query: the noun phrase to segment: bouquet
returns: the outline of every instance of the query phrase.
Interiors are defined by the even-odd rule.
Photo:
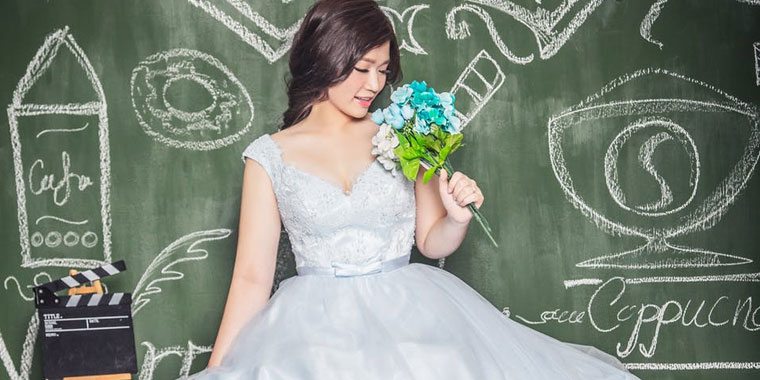
[[[426,183],[443,168],[451,175],[454,171],[448,159],[451,154],[462,146],[463,135],[461,121],[455,114],[454,95],[447,92],[438,93],[424,82],[413,81],[396,89],[391,95],[391,104],[383,109],[377,109],[371,116],[372,120],[381,127],[372,140],[373,146],[372,154],[376,154],[378,161],[395,176],[399,165],[404,176],[411,181],[415,181],[421,167],[425,168],[422,183]],[[468,207],[494,246],[499,247],[492,235],[490,225],[473,203],[468,203]]]

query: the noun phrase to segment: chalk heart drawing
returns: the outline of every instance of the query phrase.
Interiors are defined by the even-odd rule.
[[[248,93],[241,83],[225,65],[212,56],[195,50],[185,49],[173,49],[155,54],[147,58],[134,68],[131,78],[131,94],[133,106],[140,124],[146,133],[161,143],[172,147],[203,151],[217,149],[238,141],[249,129],[254,117],[254,109],[252,101]],[[180,105],[178,97],[183,98],[187,104]]]
[[[532,10],[507,0],[468,0],[467,3],[455,7],[446,14],[446,34],[449,39],[462,39],[470,37],[469,24],[463,20],[457,22],[456,17],[459,13],[466,12],[472,13],[481,19],[485,24],[489,34],[499,50],[509,61],[518,64],[527,64],[533,61],[535,55],[520,56],[512,52],[500,36],[493,20],[484,7],[495,9],[511,16],[517,21],[529,28],[534,35],[539,48],[539,56],[545,60],[554,56],[591,14],[604,0],[568,0],[560,2],[554,9],[545,9],[539,1],[531,4]]]
[[[108,116],[106,100],[102,86],[89,60],[66,26],[48,35],[28,65],[25,73],[18,83],[7,110],[12,148],[17,200],[17,212],[22,261],[21,266],[27,268],[47,267],[51,266],[93,268],[111,262],[110,161]],[[86,87],[94,101],[74,103],[62,101],[57,104],[38,104],[28,101],[27,96],[40,78],[48,71],[55,71],[61,50],[71,54],[87,79]],[[84,144],[92,146],[94,154],[88,154],[77,148]],[[56,125],[64,119],[67,125]],[[51,152],[50,147],[58,148],[57,152]],[[41,82],[38,86],[52,86]]]
[[[421,55],[426,55],[428,54],[419,44],[414,37],[413,30],[415,17],[420,10],[427,9],[429,8],[429,4],[419,4],[407,8],[401,13],[387,6],[380,6],[381,10],[385,13],[397,35],[401,35],[397,22],[401,25],[406,25],[406,35],[408,39],[402,36],[399,49],[408,51],[414,54]]]
[[[181,237],[177,239],[159,253],[146,269],[132,292],[133,298],[132,314],[134,318],[151,300],[151,297],[161,293],[160,282],[180,280],[184,277],[183,273],[173,269],[174,265],[183,262],[205,260],[208,256],[208,251],[202,248],[200,244],[229,237],[232,231],[228,229],[218,229],[197,231]],[[29,380],[36,339],[39,334],[39,321],[36,311],[30,318],[24,342],[18,369],[14,363],[4,339],[0,330],[0,359],[10,379],[15,380]],[[161,350],[158,354],[152,344],[143,342],[149,348],[143,363],[140,379],[152,379],[153,370],[162,357],[173,353],[183,358],[182,375],[186,375],[190,368],[193,359],[198,353],[210,352],[211,347],[196,346],[189,341],[187,350],[176,348]],[[34,301],[33,297],[26,297],[21,290],[18,280],[14,276],[10,276],[5,279],[4,285],[7,290],[9,282],[14,281],[22,298],[31,303]],[[48,282],[43,277],[49,280],[50,275],[44,271],[34,276],[35,284]]]
[[[750,179],[760,156],[760,115],[757,108],[741,101],[708,84],[663,69],[649,68],[621,76],[581,103],[551,118],[548,123],[549,153],[554,174],[570,202],[604,231],[613,235],[625,235],[643,238],[645,242],[642,246],[624,252],[598,257],[576,264],[580,267],[601,268],[605,267],[654,269],[659,268],[713,267],[745,264],[753,261],[743,257],[673,244],[668,240],[693,232],[706,230],[715,225]],[[727,168],[718,167],[720,157],[701,157],[698,147],[714,147],[708,137],[717,126],[728,133],[735,132],[747,143],[740,157],[725,159]],[[645,88],[657,83],[666,91],[665,83],[691,88],[695,98],[663,97],[619,98],[620,94],[634,92],[638,84]],[[588,169],[600,166],[597,162],[602,162],[608,199],[593,180],[600,176]],[[710,160],[712,171],[706,176],[704,160]],[[594,149],[607,145],[606,152],[597,156]],[[733,148],[744,141],[733,141],[727,148]],[[656,165],[667,160],[669,165]],[[701,144],[694,136],[703,138]],[[572,160],[566,161],[568,151]]]
[[[303,17],[287,27],[279,27],[274,25],[267,19],[251,8],[252,0],[245,1],[241,0],[187,0],[191,4],[200,9],[221,23],[264,56],[270,64],[278,60],[290,50],[293,37],[303,21]],[[278,46],[273,46],[265,40],[264,35],[273,38],[279,42]],[[292,1],[282,1],[284,5]]]

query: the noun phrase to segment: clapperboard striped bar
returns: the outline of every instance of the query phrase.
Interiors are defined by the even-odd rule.
[[[41,324],[43,375],[48,379],[57,379],[70,376],[103,375],[121,373],[137,373],[137,366],[131,307],[132,294],[119,292],[101,294],[97,293],[57,296],[55,292],[76,287],[120,273],[127,269],[123,260],[117,262],[58,279],[34,288],[35,300]]]

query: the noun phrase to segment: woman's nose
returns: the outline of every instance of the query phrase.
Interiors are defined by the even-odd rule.
[[[378,91],[380,86],[380,82],[379,75],[374,71],[370,71],[370,74],[365,84],[366,88],[373,91],[373,92],[377,92]]]

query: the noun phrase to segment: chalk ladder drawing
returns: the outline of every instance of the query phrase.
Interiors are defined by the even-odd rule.
[[[449,92],[453,94],[457,100],[457,107],[456,114],[462,122],[463,127],[467,125],[472,119],[490,100],[503,84],[505,80],[505,76],[502,70],[498,64],[485,50],[481,50],[469,63],[459,76],[452,87]],[[462,106],[463,100],[469,100],[466,108]],[[466,112],[461,111],[467,108]]]
[[[657,0],[650,8],[640,24],[640,35],[647,41],[657,46],[662,50],[664,46],[662,42],[652,36],[652,28],[654,24],[658,19],[664,7],[669,0]],[[740,2],[752,5],[760,5],[760,0],[736,0]]]
[[[12,147],[17,199],[19,234],[21,247],[22,267],[33,268],[46,266],[94,268],[111,262],[110,164],[108,119],[106,100],[102,86],[88,58],[72,36],[67,26],[48,35],[26,69],[13,94],[12,100],[7,109]],[[49,104],[25,103],[25,97],[43,74],[49,70],[61,47],[65,47],[74,57],[86,76],[97,100],[83,103]],[[48,147],[58,143],[57,138],[69,134],[80,139],[90,139],[97,142],[97,164],[90,168],[96,175],[77,174],[78,168],[71,168],[71,158],[76,152],[69,152],[62,146],[60,164],[63,168],[63,178],[57,178],[49,172],[53,165],[39,157],[44,151],[35,151],[35,143]],[[78,128],[49,128],[32,124],[35,118],[43,118],[48,115],[74,115],[91,119],[97,116],[97,126],[89,122]],[[102,260],[78,257],[36,257],[44,254],[55,255],[62,251],[97,256],[96,250],[102,250]],[[76,206],[66,206],[73,195],[95,198],[94,207]],[[91,194],[88,188],[97,189],[97,194]]]
[[[291,25],[285,28],[277,27],[257,12],[253,11],[248,3],[242,0],[188,0],[189,3],[199,8],[235,33],[245,42],[254,48],[265,57],[270,64],[275,62],[288,52],[292,44],[292,40],[302,21],[303,17]],[[279,46],[273,47],[253,30],[258,30],[269,36],[281,42]],[[243,16],[245,19],[243,24],[232,16]]]
[[[509,15],[530,29],[534,35],[538,46],[541,59],[547,60],[556,54],[588,17],[604,0],[570,0],[562,1],[556,8],[551,10],[541,7],[539,2],[533,11],[506,0],[467,0],[468,4],[464,4],[457,6],[448,12],[446,20],[446,34],[449,39],[463,39],[470,36],[469,25],[463,20],[457,23],[456,18],[457,14],[464,11],[471,12],[483,20],[492,39],[501,53],[510,61],[517,64],[527,64],[533,61],[535,55],[519,56],[512,52],[500,36],[492,19],[482,6],[493,8]]]
[[[745,264],[753,261],[739,256],[676,245],[667,240],[692,232],[707,230],[716,224],[746,185],[760,157],[760,115],[756,108],[708,84],[663,69],[649,68],[624,75],[612,81],[586,100],[551,118],[548,123],[549,154],[554,174],[568,200],[599,228],[613,235],[628,235],[645,239],[643,246],[625,252],[598,257],[576,264],[579,267],[602,268],[608,267],[653,269],[662,268],[711,267]],[[650,159],[652,152],[661,141],[670,140],[681,145],[691,161],[691,187],[696,187],[699,164],[699,155],[689,133],[684,128],[659,114],[686,112],[713,113],[731,113],[748,122],[748,141],[741,158],[713,192],[703,197],[700,205],[691,205],[695,199],[693,193],[681,204],[674,204],[668,194],[667,184],[658,176]],[[610,195],[619,206],[643,222],[639,225],[630,225],[637,223],[619,221],[596,210],[586,202],[576,188],[564,155],[563,136],[568,129],[585,123],[621,117],[631,118],[640,117],[617,135],[608,148],[604,160],[605,178]],[[661,199],[650,204],[631,207],[616,184],[617,151],[634,133],[648,130],[659,132],[642,145],[639,155],[639,163],[660,185]],[[699,86],[719,95],[721,100],[672,98],[624,99],[603,99],[607,94],[632,81],[650,80],[656,83],[666,79],[681,81]],[[664,216],[672,216],[661,226],[651,226],[652,222]]]
[[[400,50],[405,50],[417,55],[426,55],[428,54],[415,39],[413,33],[414,23],[417,13],[421,10],[429,8],[429,4],[418,4],[407,8],[401,13],[387,6],[379,6],[389,20],[397,36],[401,36],[401,43],[399,47]],[[406,27],[406,35],[408,39],[403,37],[399,28],[405,25]],[[396,21],[401,25],[397,26]]]
[[[155,371],[162,360],[170,356],[176,356],[182,359],[182,364],[178,374],[180,378],[184,378],[190,375],[191,366],[197,355],[212,352],[212,346],[198,346],[188,339],[187,348],[183,348],[178,345],[159,349],[152,343],[144,340],[141,344],[147,348],[147,351],[140,369],[139,380],[153,380],[155,377]]]
[[[130,84],[132,103],[138,122],[145,132],[157,141],[170,147],[203,151],[218,149],[236,142],[247,133],[254,119],[254,107],[250,95],[242,84],[222,62],[210,55],[196,50],[178,48],[153,54],[141,62],[133,69]],[[184,82],[191,82],[198,85],[192,87],[194,91],[206,92],[198,98],[208,98],[209,102],[194,110],[189,110],[173,102],[169,94],[173,85]]]
[[[756,85],[760,87],[760,42],[755,42],[753,45],[754,60],[755,68],[755,73]]]

